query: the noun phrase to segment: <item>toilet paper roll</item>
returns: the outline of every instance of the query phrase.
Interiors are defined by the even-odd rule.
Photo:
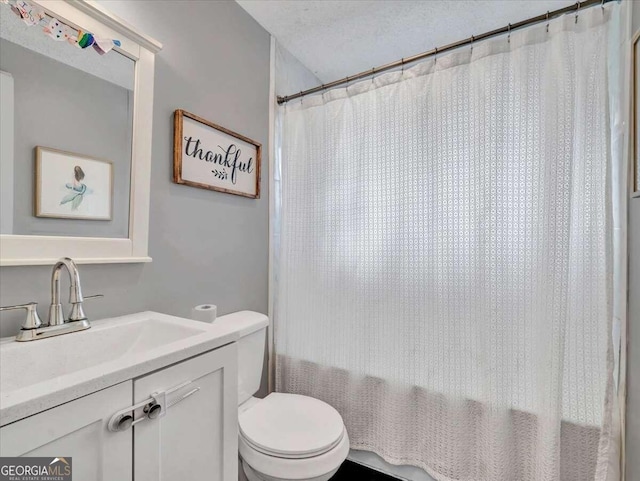
[[[191,319],[198,321],[211,323],[216,320],[217,310],[217,306],[212,304],[203,304],[192,308],[191,313]]]

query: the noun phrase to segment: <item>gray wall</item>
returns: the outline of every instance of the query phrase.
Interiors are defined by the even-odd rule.
[[[125,88],[64,64],[4,39],[0,39],[0,69],[11,74],[14,79],[14,186],[14,211],[13,234],[30,235],[56,235],[128,238],[132,119],[133,111],[133,92]],[[114,175],[113,218],[109,221],[100,221],[41,218],[34,216],[34,149],[37,145],[111,161]],[[117,62],[120,54],[112,53],[101,58],[107,63]],[[127,59],[130,64],[130,77],[134,78],[134,63]],[[86,179],[87,185],[91,187],[91,179]],[[37,31],[31,31],[35,35],[43,35]],[[96,55],[92,50],[85,54]],[[73,177],[69,172],[69,183]]]
[[[640,480],[640,345],[640,198],[632,198],[629,202],[628,244],[629,256],[629,309],[627,375],[626,444],[626,477],[628,481],[635,481]],[[640,30],[640,3],[632,2],[633,9],[632,34]]]
[[[268,249],[268,136],[270,39],[268,33],[233,1],[200,2],[158,1],[109,1],[102,3],[117,15],[163,43],[163,49],[156,57],[155,74],[149,250],[154,262],[148,264],[114,265],[81,265],[80,272],[85,294],[104,293],[105,299],[87,302],[86,310],[92,318],[110,317],[148,309],[186,317],[194,305],[209,302],[217,304],[221,314],[246,309],[267,313]],[[259,200],[177,185],[171,182],[173,138],[172,120],[174,109],[184,109],[261,142],[263,146],[262,194]],[[40,313],[45,317],[48,304],[50,267],[0,267],[0,303],[4,305],[34,300],[39,302]],[[1,314],[0,335],[11,335],[18,329],[21,316],[13,312]]]

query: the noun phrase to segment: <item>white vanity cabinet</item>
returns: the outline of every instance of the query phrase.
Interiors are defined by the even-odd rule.
[[[174,481],[179,480],[210,481],[237,480],[237,348],[235,343],[134,380],[134,403],[142,402],[155,392],[176,390],[167,395],[167,410],[164,416],[142,422],[134,426],[134,448],[135,456],[134,477],[135,481]]]
[[[0,428],[0,456],[55,457],[72,457],[73,479],[85,481],[111,480],[126,481],[132,479],[133,442],[130,430],[122,432],[112,432],[107,429],[107,424],[114,411],[131,403],[133,388],[133,381],[127,381],[80,398]]]
[[[0,456],[21,456],[72,457],[73,479],[84,481],[190,481],[224,481],[237,480],[237,343],[231,343],[221,347],[139,376],[4,426],[0,430]],[[115,432],[108,429],[109,422],[114,414],[143,402],[158,393],[165,404],[161,414],[154,418],[146,417],[143,407],[136,409],[134,427]]]

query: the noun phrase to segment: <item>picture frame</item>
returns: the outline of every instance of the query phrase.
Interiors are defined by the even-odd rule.
[[[175,110],[174,115],[174,146],[173,181],[179,184],[257,199],[260,197],[261,143],[183,110]]]
[[[631,179],[632,187],[631,191],[633,197],[640,197],[640,30],[634,36],[632,42],[632,99],[632,162]]]
[[[34,216],[39,217],[65,219],[94,220],[111,221],[113,214],[113,195],[114,189],[113,162],[80,154],[40,146],[36,146],[35,151],[35,187]]]

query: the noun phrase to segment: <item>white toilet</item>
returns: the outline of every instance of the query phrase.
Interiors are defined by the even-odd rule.
[[[325,481],[331,478],[346,458],[349,450],[349,439],[341,416],[334,408],[322,401],[307,396],[279,393],[273,393],[262,399],[252,397],[259,389],[263,366],[266,332],[269,321],[265,315],[249,311],[242,311],[217,318],[216,325],[229,323],[235,329],[240,329],[240,338],[238,342],[238,381],[239,451],[243,470],[249,481]]]

